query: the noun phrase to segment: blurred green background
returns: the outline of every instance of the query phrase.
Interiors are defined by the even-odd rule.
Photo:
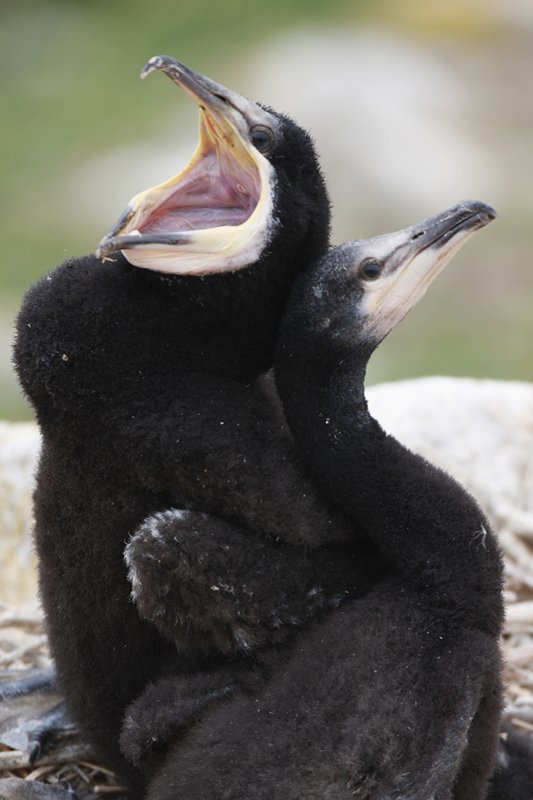
[[[533,212],[533,6],[530,0],[401,0],[329,0],[274,0],[256,5],[240,0],[182,2],[127,0],[2,0],[0,15],[2,191],[0,297],[0,418],[31,418],[9,366],[13,319],[24,291],[31,282],[65,258],[92,251],[134,193],[171,176],[185,164],[195,145],[196,115],[194,106],[160,74],[141,83],[136,76],[151,55],[168,53],[238,91],[291,114],[314,134],[330,186],[334,213],[333,241],[367,236],[410,224],[467,197],[483,199],[497,207],[501,217],[466,246],[412,315],[389,338],[375,356],[369,376],[371,382],[425,374],[448,374],[532,380]]]

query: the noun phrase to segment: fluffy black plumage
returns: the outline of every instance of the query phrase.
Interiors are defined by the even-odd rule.
[[[315,546],[344,537],[342,522],[316,494],[304,475],[283,424],[257,377],[272,364],[278,324],[293,277],[327,248],[329,224],[328,200],[311,141],[293,121],[278,115],[280,126],[269,160],[275,170],[274,234],[258,261],[243,270],[200,278],[165,275],[131,266],[122,256],[103,264],[93,256],[65,262],[28,291],[17,321],[15,364],[22,385],[35,410],[44,440],[35,496],[36,541],[40,564],[40,587],[58,680],[70,710],[97,751],[120,772],[133,791],[141,792],[142,776],[123,759],[117,746],[124,710],[149,682],[171,672],[181,674],[223,661],[220,650],[240,652],[250,644],[243,641],[241,628],[199,607],[184,585],[183,614],[169,641],[164,620],[160,620],[163,636],[131,600],[124,556],[125,543],[149,515],[178,508],[201,512],[201,535],[208,541],[222,525],[238,541],[253,532],[272,537],[264,556],[286,576],[274,595],[269,637],[277,638],[337,598],[328,597],[327,579],[314,591],[325,559],[321,553],[299,547],[304,542]],[[361,577],[340,550],[328,556],[332,571],[331,594],[368,586],[367,567]],[[275,537],[290,542],[295,564],[289,570]],[[251,625],[262,635],[264,619],[251,616]],[[187,532],[175,513],[173,535]],[[290,608],[290,619],[284,617],[284,603]]]
[[[167,737],[178,718],[184,722],[181,742],[158,765],[148,796],[152,800],[180,797],[195,800],[257,798],[361,800],[429,800],[483,800],[495,765],[501,706],[499,637],[502,621],[502,566],[495,540],[477,504],[455,481],[387,436],[368,413],[362,384],[369,355],[385,334],[363,304],[365,285],[361,270],[376,266],[376,239],[337,248],[297,281],[283,325],[277,359],[277,381],[292,432],[317,485],[343,510],[355,533],[374,542],[390,565],[390,571],[365,594],[297,634],[294,642],[256,655],[256,669],[246,673],[241,666],[194,677],[194,685],[152,687],[129,712],[122,741],[143,756],[143,743],[135,724]],[[446,243],[473,221],[479,205],[469,204],[470,218],[457,208],[446,217]],[[388,261],[397,262],[426,233],[423,224],[398,243]],[[159,715],[156,703],[170,711]],[[184,733],[191,718],[197,723]]]

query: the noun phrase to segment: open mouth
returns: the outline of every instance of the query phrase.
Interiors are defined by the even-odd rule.
[[[200,116],[199,144],[189,163],[179,174],[162,184],[137,194],[132,200],[116,224],[99,245],[97,254],[101,259],[120,250],[133,265],[163,272],[179,274],[199,274],[240,269],[255,261],[268,242],[273,216],[274,173],[271,164],[254,145],[250,137],[250,129],[259,125],[274,131],[277,119],[256,104],[194,72],[173,59],[162,55],[150,60],[143,71],[142,77],[159,68],[191,96],[199,108]]]
[[[260,179],[257,169],[251,160],[242,164],[234,157],[232,152],[220,145],[220,140],[204,135],[201,150],[195,156],[188,169],[171,182],[169,196],[140,222],[137,230],[142,234],[170,234],[222,226],[237,226],[243,224],[251,215],[257,206],[260,195]],[[204,114],[202,133],[208,130]]]

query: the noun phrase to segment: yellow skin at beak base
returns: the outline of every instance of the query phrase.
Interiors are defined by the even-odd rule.
[[[231,149],[232,156],[249,175],[252,169],[257,170],[260,183],[260,196],[255,209],[242,225],[217,227],[184,231],[184,243],[179,245],[159,244],[141,244],[121,251],[129,262],[136,266],[173,274],[196,274],[200,275],[223,271],[234,271],[255,262],[268,242],[271,234],[271,222],[273,214],[274,171],[269,161],[260,154],[253,145],[244,141],[230,121],[209,113],[203,107],[200,111],[200,138],[198,146],[187,166],[176,176],[161,184],[139,193],[131,200],[128,209],[132,213],[124,227],[118,231],[113,231],[115,236],[133,234],[151,214],[167,200],[176,189],[209,153],[222,147]]]

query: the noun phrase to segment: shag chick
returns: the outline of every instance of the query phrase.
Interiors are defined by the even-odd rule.
[[[502,624],[502,570],[499,552],[488,524],[475,502],[452,478],[402,446],[369,415],[364,393],[364,375],[371,353],[417,301],[460,244],[495,217],[494,211],[482,203],[468,202],[398,233],[346,244],[333,250],[296,281],[282,326],[276,363],[277,382],[291,431],[319,487],[344,514],[356,537],[372,540],[390,564],[391,572],[363,597],[351,601],[296,635],[296,641],[266,655],[280,665],[262,691],[229,693],[231,676],[226,674],[226,695],[161,763],[147,796],[152,800],[209,800],[280,799],[390,800],[408,797],[412,800],[483,800],[495,765],[501,706],[499,637]]]
[[[272,365],[279,322],[293,278],[328,248],[329,203],[310,136],[288,118],[248,100],[167,57],[155,57],[144,70],[161,69],[193,98],[200,110],[200,143],[190,163],[178,176],[135,197],[94,255],[65,262],[28,291],[18,318],[14,358],[20,381],[36,412],[43,442],[35,496],[36,542],[39,559],[40,589],[58,681],[70,711],[93,746],[123,777],[133,793],[142,793],[142,777],[122,757],[117,744],[125,707],[162,673],[186,673],[221,660],[221,651],[242,652],[252,643],[229,621],[192,602],[181,621],[179,648],[139,613],[126,572],[124,549],[128,539],[142,524],[156,540],[159,526],[171,524],[176,539],[189,537],[192,550],[215,537],[220,526],[242,544],[258,531],[264,539],[265,559],[286,575],[280,593],[288,587],[299,614],[283,619],[284,594],[272,597],[270,636],[279,637],[328,604],[328,588],[312,593],[325,555],[299,546],[344,538],[342,522],[317,497],[291,449],[290,439],[257,378]],[[334,589],[360,590],[351,562],[340,552],[329,555]],[[289,572],[275,538],[288,542],[299,569]],[[363,588],[373,579],[365,565]]]

